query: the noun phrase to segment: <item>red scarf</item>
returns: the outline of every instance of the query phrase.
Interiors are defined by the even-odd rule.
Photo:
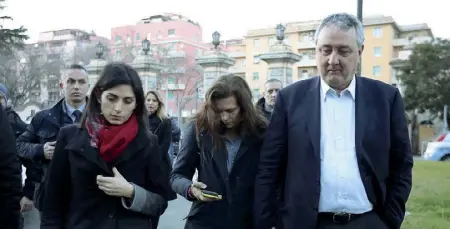
[[[107,162],[111,162],[118,158],[123,151],[128,145],[136,136],[138,131],[138,123],[134,114],[128,120],[128,121],[120,125],[106,125],[104,119],[102,118],[95,120],[88,118],[85,125],[89,134],[91,138],[91,146],[99,149],[99,153],[102,158]]]

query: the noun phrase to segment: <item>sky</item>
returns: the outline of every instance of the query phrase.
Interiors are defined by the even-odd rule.
[[[81,29],[88,31],[94,30],[99,35],[111,38],[111,28],[134,24],[141,19],[152,15],[166,13],[175,13],[183,15],[200,24],[203,30],[203,41],[212,41],[211,32],[219,31],[224,39],[240,38],[246,35],[247,30],[272,27],[279,23],[309,20],[319,20],[332,13],[345,12],[356,14],[357,6],[357,0],[313,0],[309,1],[293,0],[260,1],[254,0],[228,0],[224,1],[198,0],[193,1],[177,0],[152,1],[147,0],[6,0],[5,4],[7,7],[2,14],[14,17],[14,22],[6,22],[4,26],[9,27],[24,25],[27,29],[31,42],[37,40],[39,32],[68,28]],[[449,18],[447,8],[441,5],[446,1],[438,0],[365,0],[363,6],[363,16],[377,15],[392,16],[399,25],[406,24],[427,23],[436,37],[450,38],[450,30],[448,24]]]

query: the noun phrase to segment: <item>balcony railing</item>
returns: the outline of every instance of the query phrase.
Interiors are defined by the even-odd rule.
[[[296,65],[299,67],[309,67],[316,66],[316,59],[312,59],[304,56],[299,62],[296,62]]]
[[[305,40],[303,41],[299,41],[297,44],[298,48],[297,46],[297,49],[308,49],[315,48],[315,44],[314,41]]]
[[[165,55],[163,56],[166,58],[185,58],[186,56],[185,52],[183,51],[170,51]]]
[[[393,40],[392,44],[396,47],[401,46],[405,46],[430,42],[432,41],[432,37],[426,36],[419,36],[421,37],[405,38],[398,38]]]
[[[228,72],[231,73],[245,73],[245,68],[243,67],[239,67],[233,66],[229,68]]]
[[[184,90],[185,88],[185,84],[176,84],[171,83],[167,84],[168,91],[169,90]],[[166,90],[166,85],[164,84],[162,85],[161,86],[161,90]]]
[[[246,56],[245,52],[241,52],[238,51],[234,52],[228,52],[228,56],[234,58],[244,57]]]

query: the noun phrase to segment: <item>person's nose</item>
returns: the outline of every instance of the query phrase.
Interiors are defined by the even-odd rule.
[[[227,113],[222,113],[221,115],[221,119],[222,121],[226,121],[230,118],[229,117]]]
[[[123,103],[121,102],[117,102],[114,107],[115,114],[116,112],[117,114],[122,112],[123,108]]]
[[[338,65],[339,63],[339,54],[335,51],[333,51],[329,56],[328,63],[331,65]]]

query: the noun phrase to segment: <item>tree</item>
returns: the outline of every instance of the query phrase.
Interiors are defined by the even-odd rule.
[[[414,111],[414,113],[423,113],[427,111],[433,116],[442,118],[444,105],[450,105],[450,40],[436,39],[434,42],[421,44],[417,44],[413,49],[413,51],[409,58],[400,69],[399,79],[402,83],[405,89],[404,93],[405,107],[407,111]]]
[[[195,58],[186,55],[185,51],[174,51],[174,47],[171,46],[167,47],[163,47],[160,45],[156,48],[157,52],[156,55],[163,65],[164,69],[161,74],[161,78],[157,79],[158,88],[165,88],[165,82],[167,82],[169,89],[174,96],[172,102],[176,108],[176,114],[181,122],[182,111],[186,109],[186,108],[192,110],[198,102],[198,93],[197,88],[202,87],[202,80],[201,73],[195,62]],[[172,88],[169,87],[173,84]]]
[[[0,55],[9,55],[12,53],[14,49],[18,49],[23,47],[24,45],[24,40],[28,39],[28,36],[25,34],[27,30],[23,27],[16,28],[10,29],[4,28],[4,27],[0,22]],[[8,20],[12,21],[14,19],[12,17],[3,15],[1,13],[4,9],[5,8],[4,4],[5,0],[0,0],[0,20],[4,21]]]
[[[23,50],[14,52],[7,55],[0,55],[0,75],[2,76],[2,80],[9,91],[9,98],[13,106],[16,106],[24,103],[31,99],[34,100],[40,95],[40,80],[45,76],[46,76],[51,69],[47,61],[47,57],[42,54],[34,48],[26,48]]]
[[[405,103],[405,108],[407,112],[409,121],[411,125],[412,147],[414,152],[419,152],[420,145],[418,133],[418,115],[427,112],[431,115],[430,120],[434,120],[435,117],[443,118],[443,109],[445,104],[450,105],[450,42],[447,40],[438,39],[429,43],[419,44],[415,45],[411,54],[408,59],[402,63],[398,77],[404,88],[403,96]]]

